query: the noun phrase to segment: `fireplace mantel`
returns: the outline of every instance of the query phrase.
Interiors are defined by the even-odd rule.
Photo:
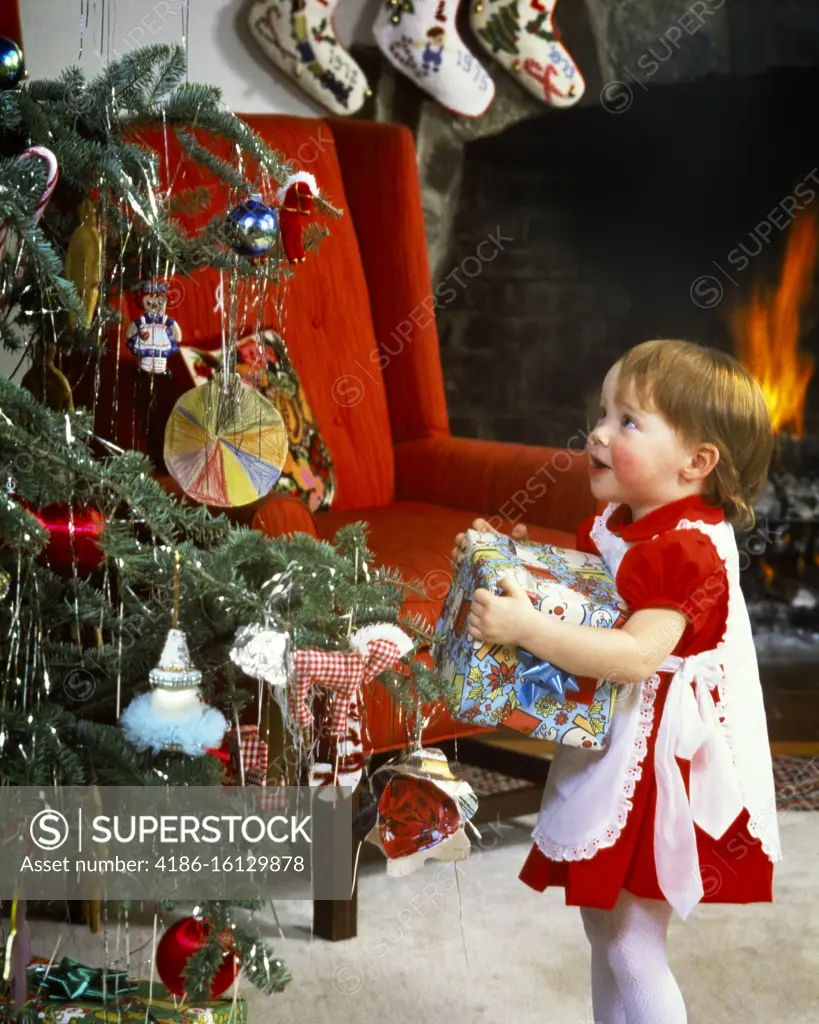
[[[819,2],[815,0],[559,0],[555,10],[555,22],[567,47],[582,70],[587,89],[578,106],[589,107],[607,103],[614,114],[623,114],[646,92],[672,83],[695,82],[709,76],[742,76],[759,74],[773,68],[819,66]],[[466,1],[459,12],[459,29],[467,45],[478,55],[495,80],[496,97],[486,114],[476,119],[461,118],[444,110],[394,70],[374,47],[354,47],[354,52],[373,86],[373,96],[359,116],[408,125],[415,134],[431,268],[436,284],[449,272],[452,255],[452,219],[459,203],[465,144],[498,134],[520,122],[541,117],[570,118],[573,110],[549,111],[483,53],[469,30]]]

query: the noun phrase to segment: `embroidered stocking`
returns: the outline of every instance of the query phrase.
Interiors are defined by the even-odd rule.
[[[558,0],[473,0],[470,15],[470,24],[481,45],[494,59],[516,77],[519,83],[544,103],[556,107],[567,107],[577,103],[586,89],[581,72],[562,43],[553,24],[553,12]]]
[[[400,71],[447,109],[461,116],[475,117],[484,113],[494,98],[494,83],[483,66],[466,47],[454,25],[460,0],[384,0],[373,27],[377,44],[387,59]]]
[[[622,889],[612,911],[583,908],[581,912],[586,932],[592,946],[593,1000],[594,1019],[602,1024],[686,1024],[687,1017],[683,998],[667,961],[666,940],[672,909],[665,901],[641,899]]]
[[[248,21],[251,34],[274,64],[293,78],[308,95],[336,115],[355,114],[362,106],[368,93],[368,84],[360,67],[341,46],[333,28],[332,15],[339,0],[255,0],[248,9]]]

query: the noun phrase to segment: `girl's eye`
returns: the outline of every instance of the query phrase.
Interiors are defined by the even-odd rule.
[[[632,417],[627,414],[623,414],[622,420],[623,426],[627,426],[631,425],[636,426],[636,424]]]

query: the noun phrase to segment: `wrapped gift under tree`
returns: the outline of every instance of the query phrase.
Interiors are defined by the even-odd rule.
[[[474,640],[468,635],[467,624],[474,591],[481,587],[497,594],[501,578],[512,573],[539,612],[579,625],[607,628],[621,628],[629,614],[601,557],[555,546],[517,542],[504,535],[468,530],[465,553],[436,628],[441,637],[437,650],[438,669],[452,688],[455,719],[485,726],[505,726],[538,738],[599,750],[605,748],[617,690],[615,682],[573,676],[517,647]]]
[[[145,1024],[146,1020],[155,1024],[244,1024],[247,1020],[247,1000],[229,995],[204,1001],[191,1002],[174,997],[160,981],[132,981],[124,971],[89,967],[65,957],[60,962],[50,965],[45,961],[36,961],[28,968],[28,997],[18,1020],[39,1021],[45,1024]]]

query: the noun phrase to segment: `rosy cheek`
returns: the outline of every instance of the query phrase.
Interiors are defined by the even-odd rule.
[[[639,455],[633,446],[625,442],[614,442],[611,447],[613,468],[619,477],[624,480],[640,476],[643,466]]]

